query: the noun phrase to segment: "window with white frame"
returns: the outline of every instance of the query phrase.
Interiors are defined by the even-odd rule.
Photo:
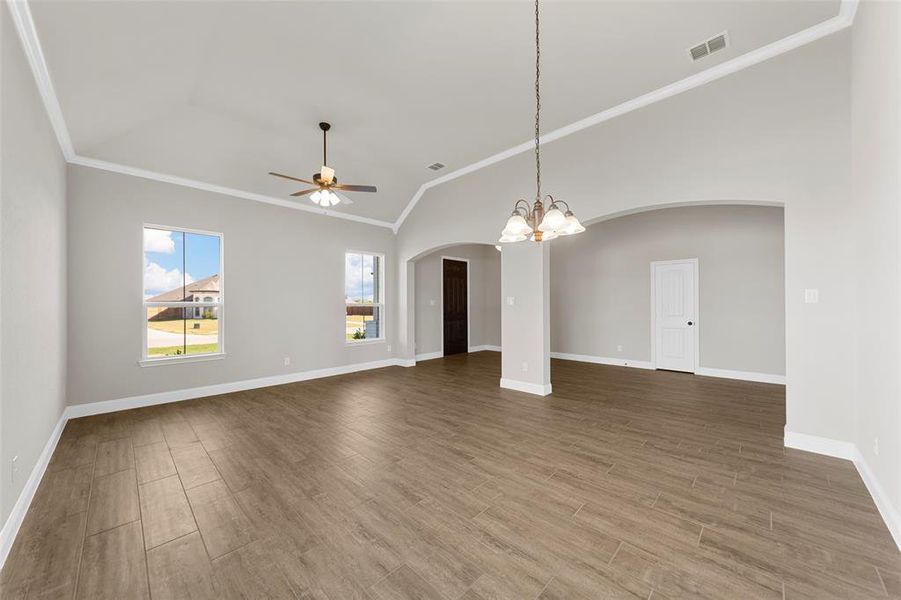
[[[150,362],[224,354],[223,334],[224,326],[224,285],[222,269],[222,234],[148,225],[143,228],[143,345],[142,360]]]
[[[348,251],[345,256],[345,308],[346,312],[345,327],[345,338],[349,343],[384,339],[384,259],[383,255],[361,252]]]

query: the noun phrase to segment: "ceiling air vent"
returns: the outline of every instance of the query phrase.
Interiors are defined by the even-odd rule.
[[[445,167],[445,165],[439,162],[434,162],[436,163],[429,164],[427,168],[434,171],[437,171]]]
[[[724,32],[688,49],[688,51],[692,60],[696,61],[708,55],[723,49],[727,47],[727,32]]]

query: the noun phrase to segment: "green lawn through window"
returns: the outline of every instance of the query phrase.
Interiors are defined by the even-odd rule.
[[[158,357],[165,356],[179,356],[195,354],[205,354],[218,352],[218,343],[212,343],[210,344],[202,344],[183,346],[155,347],[148,348],[148,356],[154,356]]]

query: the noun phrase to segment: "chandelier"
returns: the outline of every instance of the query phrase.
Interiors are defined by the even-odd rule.
[[[539,1],[535,0],[535,43],[536,49],[535,72],[535,98],[536,102],[535,125],[536,196],[535,200],[531,205],[524,199],[517,200],[499,241],[503,243],[523,241],[530,238],[535,242],[548,241],[560,236],[580,233],[586,231],[564,200],[556,200],[551,194],[544,197],[548,204],[546,210],[541,195],[540,149],[540,49],[539,26]]]

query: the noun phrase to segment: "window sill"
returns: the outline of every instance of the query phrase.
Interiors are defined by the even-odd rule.
[[[226,353],[217,353],[215,354],[208,354],[192,356],[172,357],[138,360],[138,364],[142,367],[151,367],[176,364],[203,362],[216,360],[220,360],[226,358]]]
[[[345,340],[345,346],[359,346],[385,343],[388,341],[384,338],[379,338],[377,339],[348,340]]]

